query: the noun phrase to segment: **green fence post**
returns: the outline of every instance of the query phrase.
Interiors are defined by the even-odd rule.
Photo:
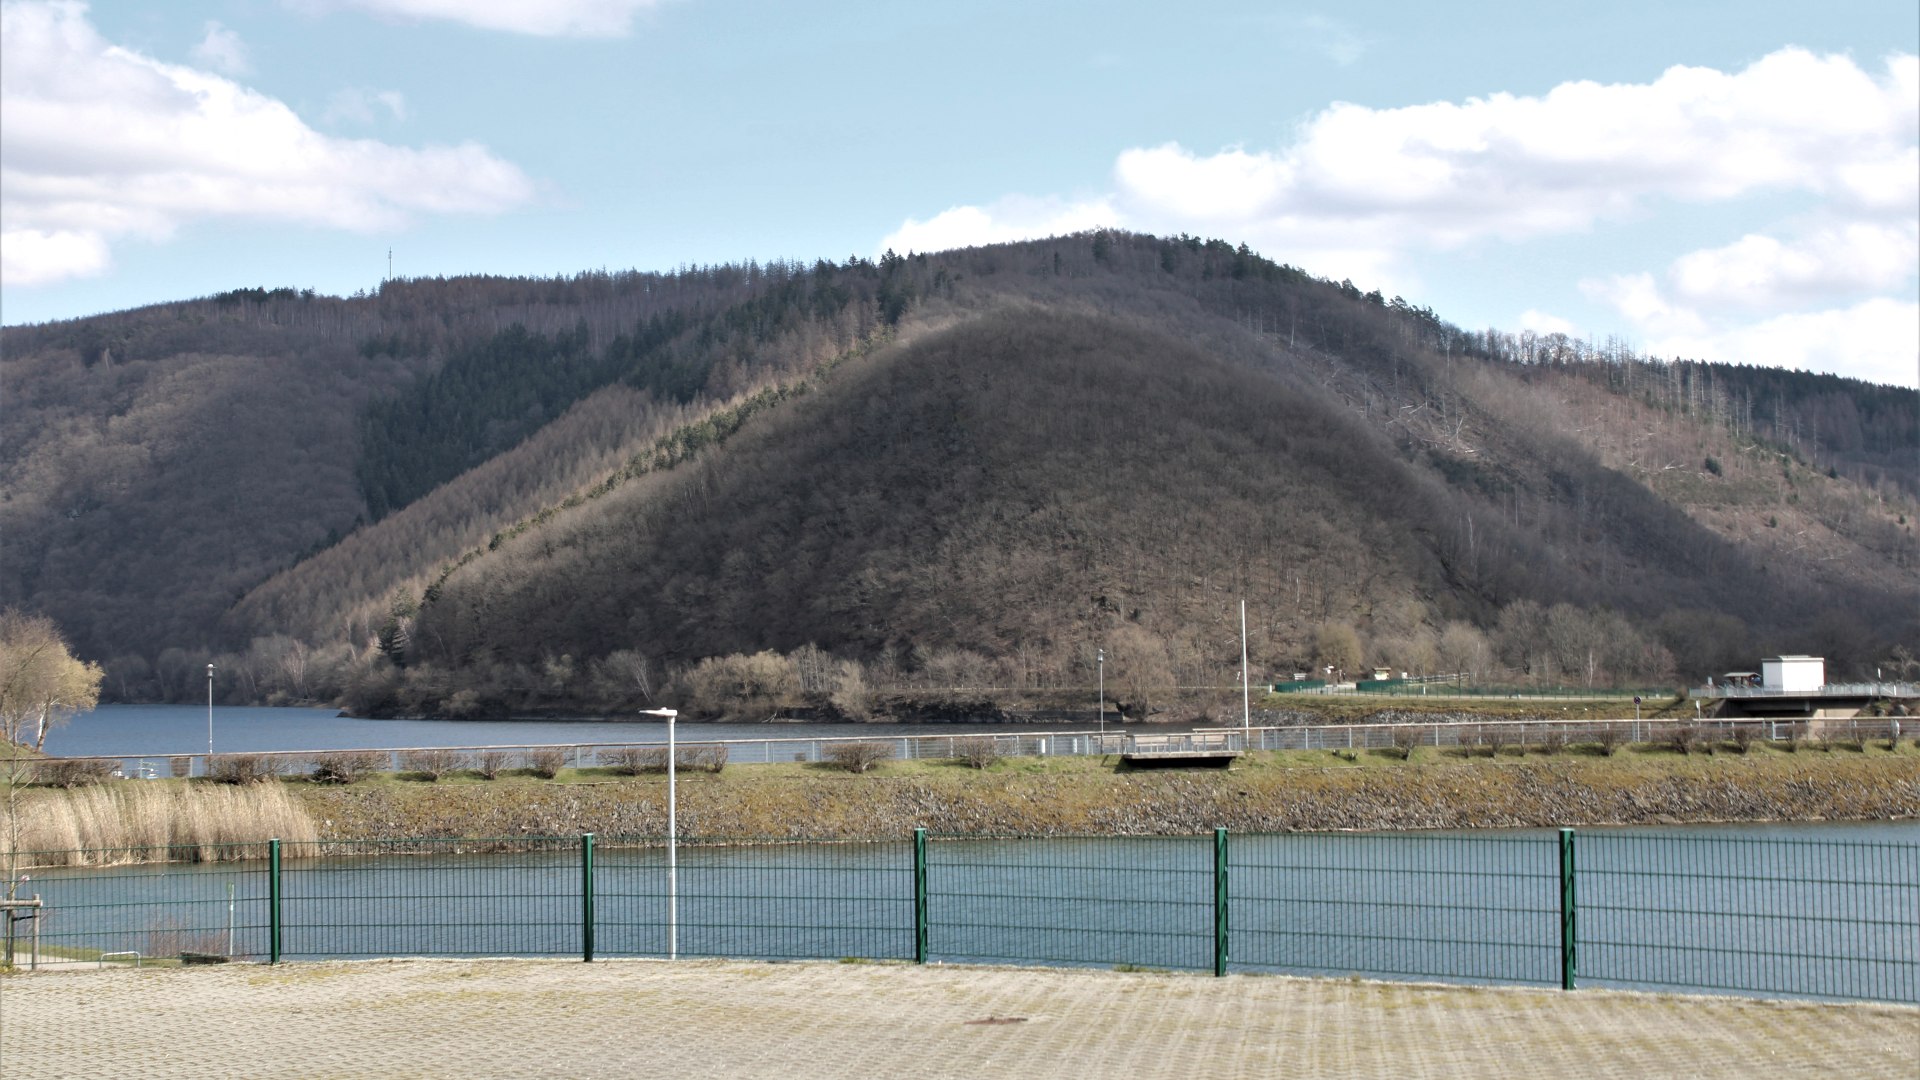
[[[1561,987],[1565,990],[1575,990],[1576,974],[1577,920],[1574,829],[1562,828],[1559,832],[1560,925],[1561,933],[1560,951]]]
[[[269,841],[268,889],[269,923],[269,964],[276,964],[280,961],[282,942],[282,892],[281,869],[282,849],[281,840],[276,838]]]
[[[583,962],[592,963],[594,956],[594,844],[595,834],[590,832],[581,834],[580,843],[581,862],[582,928],[582,942]]]
[[[1226,975],[1228,959],[1228,912],[1229,890],[1228,836],[1226,828],[1215,828],[1214,840],[1214,975],[1218,977]]]
[[[927,834],[925,828],[915,828],[913,838],[914,924],[914,959],[917,964],[927,963],[929,933],[928,918],[927,857]]]

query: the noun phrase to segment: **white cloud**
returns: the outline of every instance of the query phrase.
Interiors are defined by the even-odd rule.
[[[74,277],[93,276],[105,271],[110,265],[110,255],[105,240],[95,233],[63,231],[50,233],[35,229],[8,229],[0,234],[0,280],[10,284],[32,285]]]
[[[1586,279],[1579,283],[1580,289],[1591,298],[1606,303],[1617,310],[1642,332],[1658,337],[1697,336],[1706,332],[1706,323],[1698,313],[1689,308],[1674,303],[1666,297],[1650,273],[1640,272],[1601,279]]]
[[[1518,328],[1544,334],[1560,333],[1573,337],[1579,337],[1579,331],[1575,324],[1564,318],[1534,309],[1528,309],[1517,317],[1516,324]]]
[[[205,25],[205,36],[191,51],[192,57],[200,63],[229,75],[246,75],[252,70],[247,48],[238,33],[227,28],[217,21],[208,21]]]
[[[1583,292],[1617,310],[1640,334],[1651,339],[1649,350],[1657,355],[1828,370],[1872,381],[1910,385],[1920,376],[1920,304],[1913,301],[1915,276],[1920,274],[1920,219],[1901,222],[1856,221],[1810,228],[1789,241],[1754,232],[1726,246],[1683,254],[1667,269],[1664,289],[1652,273],[1642,272],[1580,282]]]
[[[1749,324],[1692,334],[1677,334],[1652,340],[1646,350],[1653,355],[1824,371],[1883,384],[1920,388],[1920,302],[1880,297],[1847,307],[1782,315]]]
[[[1920,57],[1896,55],[1872,75],[1850,60],[1789,47],[1735,72],[1677,66],[1646,84],[1565,83],[1538,97],[1505,95],[1387,109],[1337,103],[1302,124],[1288,144],[1276,150],[1228,149],[1205,155],[1172,143],[1121,152],[1113,169],[1115,224],[1152,231],[1206,231],[1248,240],[1268,254],[1329,275],[1395,277],[1408,255],[1494,240],[1512,242],[1586,231],[1672,201],[1708,202],[1765,192],[1807,193],[1825,201],[1839,219],[1910,221],[1920,193]],[[941,216],[982,213],[1003,233],[1008,225],[993,207],[958,207]]]
[[[1675,258],[1662,277],[1647,271],[1579,282],[1585,294],[1614,308],[1661,352],[1826,369],[1911,385],[1915,367],[1913,284],[1920,259],[1920,56],[1896,54],[1870,71],[1846,57],[1787,47],[1732,73],[1681,65],[1644,84],[1563,83],[1541,96],[1504,95],[1384,109],[1336,102],[1298,127],[1288,143],[1271,151],[1237,146],[1206,155],[1174,143],[1123,150],[1115,159],[1111,193],[1070,204],[1098,209],[1101,223],[1165,234],[1190,231],[1236,239],[1317,274],[1413,296],[1412,256],[1591,232],[1668,207],[1785,194],[1812,201],[1814,209],[1783,232],[1777,226]],[[951,208],[925,224],[910,220],[893,238],[912,233],[919,248],[1009,240],[1065,230],[1028,200]],[[1573,332],[1567,320],[1532,309],[1520,321],[1535,330]]]
[[[130,235],[162,240],[183,224],[212,216],[267,219],[362,231],[397,228],[423,213],[493,213],[526,203],[534,187],[521,170],[475,144],[409,149],[372,140],[332,138],[312,130],[284,104],[216,75],[152,59],[104,41],[88,22],[81,4],[9,3],[0,8],[0,247],[4,247],[6,284],[42,282],[104,269],[111,242]]]
[[[305,0],[304,6],[348,6],[378,14],[418,20],[433,19],[455,21],[484,29],[540,36],[615,37],[627,35],[637,12],[657,5],[658,0]]]
[[[1687,253],[1675,261],[1667,273],[1677,296],[1693,305],[1714,308],[1779,309],[1866,291],[1898,289],[1920,271],[1920,219],[1903,222],[1856,221],[1819,228],[1787,243],[1768,235],[1750,234],[1724,247]]]
[[[408,115],[404,95],[397,91],[382,91],[355,87],[341,89],[332,94],[322,115],[322,121],[332,124],[372,125],[384,119],[403,122]]]
[[[1011,195],[986,208],[967,206],[951,208],[923,221],[910,218],[881,241],[879,248],[904,253],[946,250],[1029,238],[1062,235],[1116,224],[1115,210],[1103,199],[1074,202]]]

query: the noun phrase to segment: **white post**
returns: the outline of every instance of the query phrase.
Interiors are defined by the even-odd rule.
[[[1251,728],[1250,721],[1250,685],[1249,678],[1245,602],[1242,598],[1240,606],[1242,657],[1243,705],[1243,749],[1250,749]]]
[[[1101,750],[1104,754],[1104,649],[1097,649],[1097,664],[1099,675],[1099,710],[1098,715],[1099,731],[1101,738]]]
[[[214,665],[210,662],[207,666],[208,686],[207,758],[206,767],[206,773],[210,775],[213,755],[213,711],[214,689]]]
[[[675,737],[677,710],[671,709],[642,710],[643,714],[665,717],[667,723],[669,752],[667,765],[668,779],[668,960],[677,959],[677,792],[676,788],[677,766],[677,746]]]
[[[673,960],[677,958],[677,761],[676,727],[677,711],[667,717],[669,745],[668,768],[668,959]]]

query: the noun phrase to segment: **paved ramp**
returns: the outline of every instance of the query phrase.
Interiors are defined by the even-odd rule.
[[[1920,1009],[1899,1006],[1798,1004],[1599,991],[1467,988],[1355,981],[936,966],[706,962],[384,961],[130,970],[68,970],[0,978],[0,1075],[27,1077],[474,1077],[977,1078],[1339,1077],[1428,1078],[1889,1077],[1920,1077]]]

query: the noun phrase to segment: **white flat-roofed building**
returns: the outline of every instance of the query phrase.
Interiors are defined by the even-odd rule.
[[[1787,655],[1762,659],[1761,686],[1766,691],[1786,693],[1818,692],[1825,684],[1824,657]]]

